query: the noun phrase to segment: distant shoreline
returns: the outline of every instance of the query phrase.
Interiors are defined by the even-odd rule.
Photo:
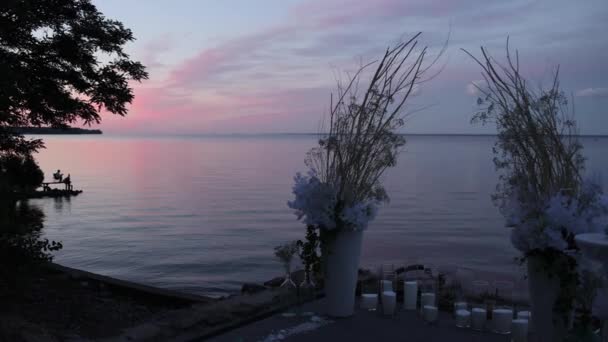
[[[296,137],[325,136],[325,133],[211,133],[189,134],[168,134],[164,133],[148,134],[139,133],[129,134],[124,134],[108,133],[109,136],[124,137],[147,137],[145,138],[156,137],[160,138],[175,137],[193,138],[198,137],[223,138],[230,137],[241,138],[254,137],[287,137],[291,136]],[[496,137],[496,134],[486,133],[477,134],[461,133],[399,133],[400,136],[410,137],[415,136],[426,137]],[[581,134],[576,137],[583,138],[608,138],[608,135],[592,134]]]
[[[60,129],[62,128],[42,127],[13,127],[9,129],[12,133],[19,134],[26,134],[49,135],[68,135],[91,134],[103,134],[102,130],[96,129],[71,128]]]

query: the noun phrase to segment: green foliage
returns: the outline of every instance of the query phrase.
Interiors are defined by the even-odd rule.
[[[582,328],[588,329],[592,327],[593,320],[592,315],[592,310],[593,302],[597,294],[597,290],[604,287],[604,281],[603,277],[598,276],[599,271],[595,270],[583,269],[585,270],[579,271],[579,287],[575,298],[580,312],[579,325]]]
[[[300,251],[299,255],[304,265],[304,269],[306,273],[310,276],[317,275],[321,275],[321,259],[318,253],[320,244],[320,240],[319,235],[315,226],[313,225],[307,225],[307,230],[305,240],[306,241],[298,240],[299,251]]]
[[[537,272],[543,272],[549,277],[557,277],[559,281],[560,287],[557,299],[554,305],[554,309],[559,315],[566,327],[570,319],[570,314],[574,308],[575,302],[579,288],[580,283],[579,274],[577,269],[578,265],[576,258],[570,255],[566,254],[562,251],[554,249],[547,249],[543,250],[533,250],[526,256],[529,258],[539,258],[542,263],[542,268]]]
[[[275,247],[275,256],[288,267],[291,263],[294,255],[298,253],[298,241],[292,241],[292,242],[279,246]]]
[[[134,39],[132,32],[117,21],[105,18],[89,0],[5,0],[0,3],[0,85],[0,153],[28,154],[43,146],[40,140],[25,140],[19,135],[13,135],[5,128],[16,126],[43,126],[62,127],[79,122],[88,124],[101,122],[99,113],[102,108],[111,113],[122,115],[127,113],[126,105],[132,101],[133,95],[128,80],[139,81],[148,77],[142,64],[131,60],[123,50],[123,46]]]
[[[43,226],[44,214],[37,208],[29,206],[27,202],[17,202],[2,200],[0,204],[0,260],[2,260],[2,267],[0,267],[0,281],[3,286],[16,286],[16,280],[21,275],[29,273],[32,269],[41,264],[52,260],[52,252],[62,248],[61,244],[41,237],[41,230]]]
[[[140,81],[148,77],[143,65],[131,59],[123,50],[124,45],[134,39],[132,32],[117,21],[106,18],[89,0],[2,0],[0,4],[0,227],[0,257],[2,261],[1,271],[4,276],[27,266],[51,260],[51,252],[61,248],[61,244],[49,241],[41,237],[43,216],[40,211],[16,200],[13,195],[17,191],[27,191],[39,186],[44,176],[31,154],[44,146],[40,139],[28,139],[12,130],[11,127],[35,127],[46,126],[64,128],[72,124],[85,124],[100,123],[102,110],[123,116],[127,114],[127,104],[133,101],[133,93],[129,81]]]
[[[30,191],[34,190],[40,186],[44,179],[44,174],[34,159],[29,155],[24,156],[18,155],[8,155],[4,156],[0,156],[0,192]]]

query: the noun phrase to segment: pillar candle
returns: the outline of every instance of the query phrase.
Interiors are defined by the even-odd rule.
[[[423,307],[428,305],[429,306],[434,306],[435,304],[435,294],[433,293],[428,292],[426,293],[422,293],[421,296],[421,306]]]
[[[382,302],[383,310],[385,315],[393,315],[395,311],[396,303],[396,293],[392,291],[384,291],[382,295]]]
[[[487,314],[486,310],[482,308],[473,308],[472,312],[471,321],[471,325],[472,329],[479,331],[483,330],[486,322]]]
[[[514,319],[512,322],[512,331],[511,333],[513,342],[527,342],[528,332],[528,320],[526,319]]]
[[[454,312],[457,312],[459,310],[467,310],[468,308],[468,306],[466,302],[455,302],[454,305]]]
[[[468,327],[470,324],[471,313],[468,310],[462,309],[455,311],[455,316],[456,326],[461,328]]]
[[[424,319],[428,322],[434,322],[437,320],[438,316],[438,311],[437,307],[429,305],[427,305],[423,307],[423,315]]]
[[[415,281],[405,281],[404,284],[404,309],[407,310],[415,310],[417,306],[417,295],[418,289],[417,282]]]
[[[492,319],[494,326],[494,332],[503,334],[507,334],[511,332],[511,327],[513,319],[513,310],[509,309],[494,309],[492,312]]]
[[[372,294],[368,293],[366,294],[362,294],[361,299],[361,307],[362,309],[371,310],[375,310],[377,306],[378,296],[377,294]]]
[[[519,311],[517,314],[517,319],[525,319],[529,321],[528,329],[531,333],[533,325],[531,324],[532,316],[530,311]]]
[[[382,280],[381,283],[382,287],[382,291],[393,291],[392,281],[388,280]]]

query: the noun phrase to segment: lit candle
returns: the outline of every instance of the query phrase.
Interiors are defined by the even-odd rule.
[[[361,307],[362,309],[371,310],[375,310],[377,306],[378,296],[377,294],[372,294],[368,293],[366,294],[362,294],[361,303]]]
[[[435,294],[433,293],[427,292],[421,294],[421,305],[422,307],[427,306],[434,306],[435,304]]]
[[[479,331],[483,330],[486,322],[487,314],[486,310],[482,308],[473,308],[472,312],[471,321],[471,325],[472,329]]]
[[[415,281],[405,281],[404,284],[404,309],[407,310],[415,310],[417,306],[417,295],[418,289],[417,282]]]
[[[512,322],[512,331],[511,333],[513,342],[527,342],[528,330],[528,320],[526,319],[514,319]]]
[[[494,326],[494,332],[503,334],[507,334],[511,332],[511,327],[513,319],[513,310],[509,309],[494,309],[492,312],[492,318]]]
[[[382,294],[382,302],[383,310],[385,315],[393,315],[395,311],[396,303],[396,293],[392,291],[384,291]]]
[[[438,316],[438,311],[437,307],[429,305],[427,305],[423,307],[423,315],[424,319],[428,322],[434,322],[437,320]]]
[[[455,314],[456,326],[461,328],[465,328],[469,326],[470,324],[471,313],[468,310],[462,309],[455,311]]]
[[[383,280],[381,281],[382,287],[382,291],[393,291],[392,281],[388,280]]]
[[[466,302],[455,302],[454,305],[454,312],[457,312],[459,310],[467,310],[468,308],[468,306]]]

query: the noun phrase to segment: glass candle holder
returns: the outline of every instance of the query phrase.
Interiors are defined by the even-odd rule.
[[[284,264],[284,268],[286,273],[285,278],[283,282],[280,286],[282,288],[294,289],[296,288],[296,284],[294,282],[291,278],[291,262]]]
[[[513,308],[513,299],[514,283],[510,281],[494,281],[494,294],[496,306],[498,308]]]
[[[486,322],[487,318],[487,306],[486,299],[489,294],[489,282],[482,280],[476,280],[471,282],[471,303],[472,307],[471,316],[471,326],[473,330],[481,331],[485,329]]]
[[[493,296],[495,305],[492,313],[493,329],[494,333],[507,334],[511,332],[513,316],[514,316],[513,312],[512,297],[514,286],[513,282],[507,281],[494,281],[494,291]]]
[[[361,288],[361,295],[360,308],[364,310],[372,311],[376,311],[379,305],[380,296],[379,295],[380,291],[379,291],[377,282],[372,281],[370,282],[363,282],[360,284]]]

